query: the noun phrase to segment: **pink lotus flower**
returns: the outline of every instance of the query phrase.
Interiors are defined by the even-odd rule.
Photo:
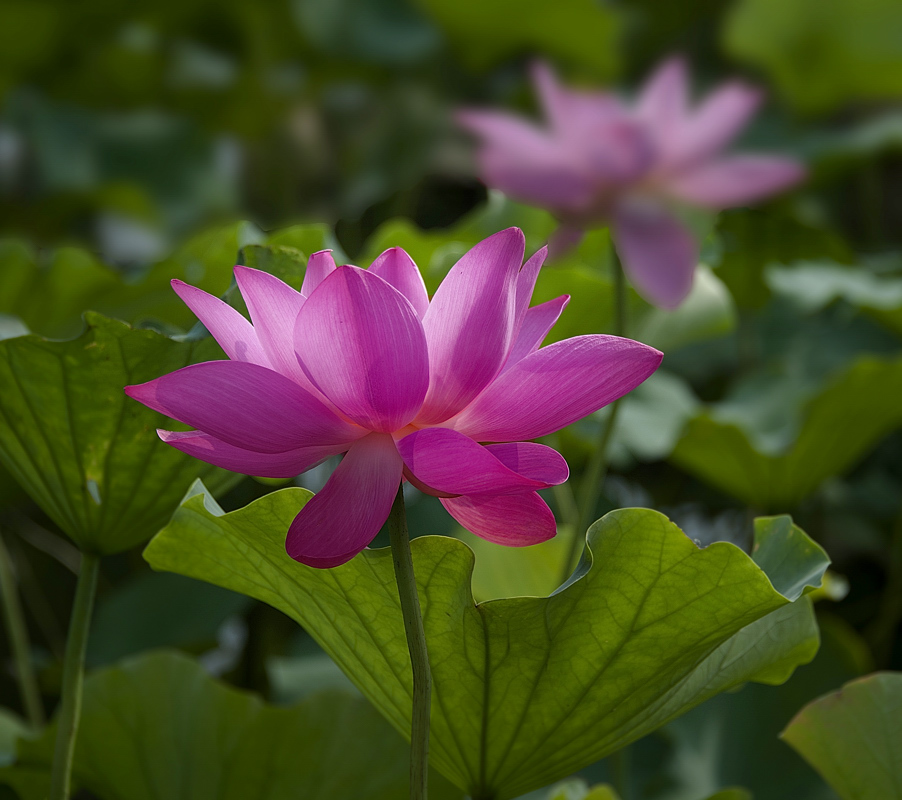
[[[176,280],[172,286],[222,346],[230,360],[195,364],[126,391],[133,399],[198,429],[190,432],[158,431],[163,441],[202,460],[230,470],[259,476],[294,477],[335,454],[347,453],[323,489],[300,512],[288,531],[287,552],[296,560],[319,568],[343,564],[367,546],[385,521],[403,477],[440,501],[465,528],[491,541],[509,545],[531,545],[553,537],[557,528],[551,511],[536,491],[567,480],[567,462],[551,447],[523,441],[549,434],[619,398],[647,378],[660,365],[660,352],[628,339],[599,335],[577,337],[538,349],[570,298],[564,296],[529,309],[533,288],[545,255],[544,248],[523,264],[524,236],[515,227],[488,237],[455,264],[430,302],[419,269],[401,248],[388,249],[366,270],[351,266],[337,267],[328,251],[312,254],[300,294],[267,273],[239,266],[234,271],[254,325],[221,300]]]
[[[720,152],[744,127],[761,100],[760,92],[737,81],[722,85],[694,109],[689,108],[686,65],[680,58],[665,62],[643,87],[635,103],[629,106],[614,94],[571,91],[560,86],[546,64],[536,64],[533,77],[548,123],[546,128],[502,111],[463,110],[456,116],[461,125],[482,139],[479,158],[484,181],[518,200],[549,209],[563,224],[552,239],[552,250],[563,250],[577,243],[586,228],[609,224],[624,267],[633,285],[648,301],[665,308],[676,308],[689,293],[699,253],[698,241],[673,208],[682,203],[713,210],[747,204],[789,187],[803,178],[803,166],[787,158],[755,154],[724,155]]]

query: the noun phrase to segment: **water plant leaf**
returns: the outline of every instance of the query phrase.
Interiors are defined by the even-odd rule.
[[[149,538],[168,518],[193,480],[202,475],[215,491],[235,481],[238,477],[206,465],[160,442],[154,429],[168,426],[166,419],[124,396],[125,384],[140,383],[196,361],[222,357],[213,340],[196,343],[178,342],[151,331],[135,329],[93,313],[86,314],[86,332],[72,341],[50,341],[34,335],[0,341],[0,461],[48,516],[84,550],[105,554],[123,551]]]
[[[731,8],[724,30],[724,41],[729,54],[767,70],[781,94],[801,111],[813,114],[831,112],[853,101],[895,99],[902,91],[902,49],[898,44],[902,26],[902,10],[894,0],[830,0],[828,10],[815,0],[742,0]],[[814,85],[809,77],[819,75]]]
[[[902,359],[863,357],[854,363],[807,404],[797,438],[782,452],[763,452],[753,444],[753,438],[737,424],[717,420],[711,413],[704,413],[693,419],[686,428],[671,457],[677,465],[755,507],[767,509],[785,508],[801,501],[826,479],[849,469],[879,440],[902,424],[902,406],[897,402],[902,389]]]
[[[394,800],[405,795],[408,779],[407,746],[363,699],[346,692],[323,692],[287,709],[265,704],[257,695],[228,687],[208,676],[196,661],[178,653],[161,651],[147,654],[93,674],[85,682],[83,713],[74,762],[74,783],[102,800],[288,800],[304,796],[305,800]],[[56,727],[51,725],[38,741],[19,740],[17,765],[0,771],[0,784],[7,783],[18,789],[23,800],[38,800],[40,779],[49,773]],[[460,800],[460,793],[436,775],[430,795],[441,800]],[[348,758],[348,731],[354,731],[354,758]]]
[[[838,691],[815,700],[803,708],[780,736],[802,755],[845,800],[885,800],[902,797],[902,673],[877,673],[847,683]]]
[[[558,780],[637,739],[713,695],[748,680],[778,684],[817,650],[817,634],[808,598],[799,599],[800,585],[817,585],[828,561],[823,552],[785,519],[763,520],[757,525],[761,554],[779,549],[783,557],[770,576],[737,546],[721,542],[701,550],[660,513],[645,509],[625,509],[610,513],[591,527],[583,561],[571,581],[550,597],[506,598],[475,605],[470,588],[475,556],[463,542],[449,537],[419,536],[412,547],[433,671],[432,765],[476,799],[506,800]],[[389,549],[367,550],[343,566],[322,571],[293,562],[284,551],[285,530],[311,494],[295,487],[273,493],[224,516],[206,508],[203,495],[189,498],[147,548],[144,556],[154,568],[177,572],[251,595],[276,607],[301,624],[399,731],[408,732],[412,678]]]

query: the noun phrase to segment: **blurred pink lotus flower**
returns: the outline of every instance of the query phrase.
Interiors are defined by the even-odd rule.
[[[788,158],[757,154],[722,155],[722,151],[747,123],[761,100],[760,92],[740,82],[724,83],[694,108],[690,108],[687,70],[683,59],[675,58],[664,63],[642,88],[636,101],[630,106],[614,94],[574,91],[562,87],[546,64],[535,64],[534,81],[548,124],[542,127],[518,116],[499,111],[461,110],[456,117],[461,125],[480,139],[479,164],[484,181],[520,201],[549,209],[562,223],[550,242],[553,254],[577,244],[586,228],[609,224],[626,273],[637,290],[653,304],[669,309],[677,307],[690,292],[700,244],[675,210],[680,203],[715,210],[751,203],[797,183],[805,175],[801,164]]]
[[[567,480],[567,462],[551,447],[524,441],[549,434],[617,399],[645,380],[660,365],[661,353],[631,340],[602,335],[581,336],[538,349],[567,303],[567,296],[528,308],[545,249],[523,263],[525,241],[521,230],[512,227],[477,244],[453,267],[430,302],[418,268],[402,248],[383,252],[368,269],[336,265],[328,251],[312,254],[300,294],[270,274],[239,266],[234,271],[253,324],[223,301],[177,280],[172,286],[220,344],[230,359],[192,365],[126,391],[133,399],[198,429],[187,432],[158,431],[163,441],[202,460],[229,470],[265,477],[294,477],[336,454],[347,453],[323,489],[308,502],[289,528],[286,547],[292,558],[314,567],[332,567],[348,561],[371,542],[388,516],[403,477],[426,493],[439,497],[450,514],[470,531],[490,541],[515,546],[535,544],[555,536],[555,517],[536,491]]]

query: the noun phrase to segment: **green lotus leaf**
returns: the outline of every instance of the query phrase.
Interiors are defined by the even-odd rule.
[[[160,442],[154,429],[172,425],[166,418],[125,397],[123,386],[143,382],[192,363],[222,356],[212,339],[197,343],[178,342],[151,331],[132,329],[124,324],[89,312],[86,331],[75,340],[58,342],[32,335],[0,341],[0,461],[42,509],[83,550],[106,554],[125,550],[149,538],[167,520],[193,480],[202,475],[216,491],[238,479],[233,474],[208,466]]]
[[[764,452],[754,444],[752,434],[735,423],[716,419],[710,412],[694,418],[686,428],[671,457],[676,464],[748,504],[765,509],[785,508],[796,504],[816,489],[825,479],[843,473],[855,465],[881,438],[902,425],[902,406],[898,401],[902,388],[902,359],[863,357],[857,361],[807,404],[798,435],[788,448],[780,452]]]
[[[898,43],[902,28],[902,9],[895,0],[831,0],[826,8],[816,0],[741,0],[730,8],[724,31],[724,44],[732,56],[764,69],[782,94],[795,108],[807,113],[828,113],[854,102],[896,99],[902,91],[902,51]]]
[[[817,699],[802,709],[781,734],[782,738],[801,754],[845,800],[888,800],[902,797],[902,673],[877,673],[847,683],[839,691]]]
[[[406,795],[408,779],[407,746],[362,698],[346,692],[323,692],[287,709],[266,705],[257,695],[233,689],[209,677],[198,663],[177,653],[161,651],[144,655],[91,675],[85,682],[83,713],[75,754],[73,782],[101,800],[291,800],[395,800]],[[19,740],[16,766],[0,770],[0,783],[14,786],[23,800],[42,800],[46,795],[56,727],[51,725],[38,741]],[[431,787],[431,797],[441,800],[460,800],[461,793],[436,775]],[[348,755],[348,731],[353,731],[353,758]]]
[[[816,585],[827,563],[826,555],[783,517],[758,521],[758,544],[770,574],[733,544],[717,543],[701,550],[662,514],[642,508],[611,512],[590,528],[584,560],[568,584],[549,597],[515,597],[474,604],[471,588],[474,553],[457,538],[428,536],[414,539],[412,548],[433,672],[431,764],[476,800],[505,800],[551,783],[639,738],[711,696],[747,681],[782,683],[797,665],[811,660],[817,648],[817,632],[808,598],[798,600],[802,587]],[[297,488],[280,490],[226,515],[206,506],[202,495],[189,498],[147,548],[144,556],[154,568],[196,577],[267,602],[301,623],[402,735],[409,732],[412,677],[389,549],[367,550],[345,565],[321,571],[290,560],[283,543],[290,522],[311,495]]]

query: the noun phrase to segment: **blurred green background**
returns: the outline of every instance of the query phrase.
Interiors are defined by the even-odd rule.
[[[634,300],[631,334],[666,351],[662,373],[625,404],[600,514],[616,506],[647,505],[664,510],[701,543],[722,537],[746,544],[752,514],[788,512],[830,551],[838,574],[836,599],[820,603],[825,643],[820,657],[780,690],[755,687],[708,704],[639,748],[635,780],[647,796],[678,800],[727,782],[747,785],[769,800],[833,797],[809,769],[773,736],[805,701],[872,667],[902,669],[902,38],[902,5],[896,0],[610,0],[257,0],[189,0],[130,4],[103,1],[0,0],[0,334],[76,335],[87,308],[177,334],[195,321],[170,292],[167,281],[178,276],[222,296],[237,258],[257,266],[329,246],[362,265],[393,243],[408,247],[431,286],[465,248],[507,224],[520,224],[535,250],[554,227],[547,215],[490,197],[475,175],[471,144],[452,124],[450,114],[458,105],[493,105],[536,112],[526,68],[533,57],[547,58],[570,82],[631,92],[661,59],[678,52],[689,57],[698,93],[734,75],[766,87],[769,99],[741,144],[792,154],[809,164],[809,179],[799,190],[761,206],[721,213],[704,244],[701,284],[687,308],[668,316]],[[299,695],[298,685],[339,680],[293,625],[266,606],[173,576],[152,574],[136,550],[107,561],[89,658],[96,667],[161,644],[185,648],[232,682],[284,701]],[[58,690],[60,657],[74,581],[75,552],[4,473],[0,478],[0,519],[18,572],[48,699]],[[574,294],[559,336],[604,330],[610,319],[606,234],[598,232],[564,262],[545,269],[538,295]],[[476,543],[484,566],[477,573],[477,594],[543,588],[542,568]],[[599,419],[566,430],[558,442],[578,476]],[[411,505],[415,532],[452,532],[452,522],[426,500]],[[775,780],[740,753],[763,747],[789,777]],[[19,708],[3,640],[0,702]],[[222,501],[231,509],[268,490],[248,479]],[[702,752],[687,744],[714,728],[720,743]]]

